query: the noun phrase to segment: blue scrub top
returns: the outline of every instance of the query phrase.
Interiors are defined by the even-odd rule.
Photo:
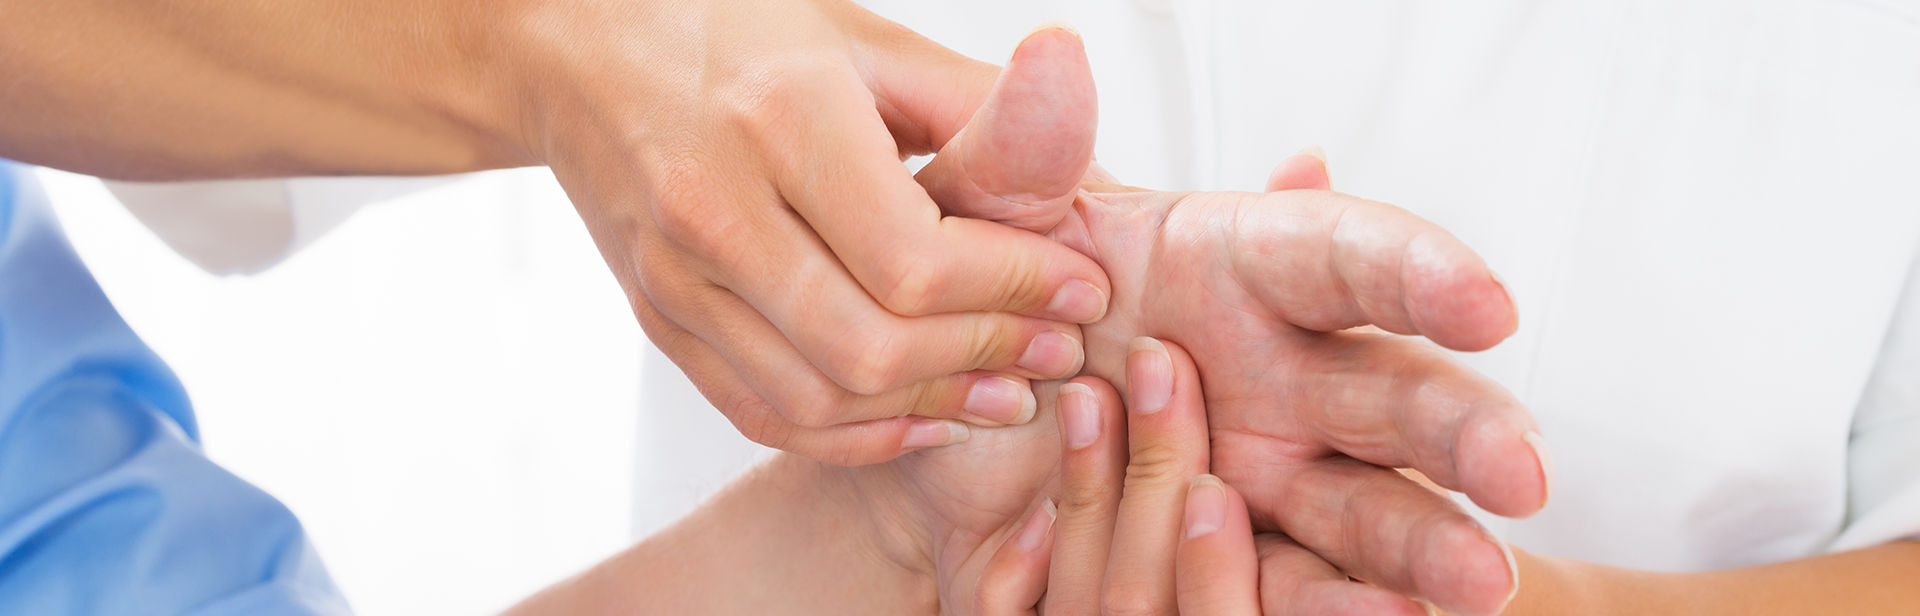
[[[201,451],[192,409],[177,378],[122,320],[65,239],[28,167],[0,160],[0,615],[326,615],[350,613],[293,514],[278,501],[211,462]]]

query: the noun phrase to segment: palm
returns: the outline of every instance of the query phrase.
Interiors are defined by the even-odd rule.
[[[1467,569],[1442,580],[1416,570],[1437,555],[1419,550],[1417,514],[1451,507],[1371,465],[1419,468],[1498,513],[1528,513],[1545,497],[1534,489],[1534,457],[1520,437],[1533,424],[1523,409],[1500,386],[1461,367],[1437,347],[1416,338],[1342,328],[1374,323],[1399,331],[1438,330],[1456,347],[1487,346],[1510,331],[1510,302],[1475,257],[1442,231],[1396,208],[1322,191],[1168,193],[1090,184],[1052,235],[1094,257],[1109,275],[1114,291],[1108,315],[1085,328],[1088,373],[1108,379],[1124,392],[1126,344],[1139,335],[1177,342],[1191,352],[1204,384],[1214,472],[1246,493],[1258,529],[1286,532],[1352,574],[1415,592],[1433,586],[1504,585],[1505,571],[1481,575],[1472,553],[1453,560]],[[1478,531],[1456,509],[1446,546]],[[1494,553],[1477,564],[1505,566]]]
[[[1097,107],[1089,68],[1079,47],[1050,47],[1018,53],[973,121],[918,176],[930,195],[950,215],[989,219],[1048,235],[1097,261],[1113,289],[1104,319],[1083,327],[1087,372],[1126,391],[1126,344],[1145,335],[1177,343],[1192,355],[1205,390],[1213,470],[1245,495],[1256,530],[1284,532],[1352,576],[1472,611],[1495,612],[1513,586],[1504,552],[1458,506],[1383,467],[1413,467],[1497,514],[1528,515],[1546,502],[1544,458],[1532,444],[1533,420],[1511,395],[1423,339],[1462,351],[1489,348],[1511,333],[1518,322],[1512,302],[1478,256],[1447,232],[1400,209],[1323,190],[1284,190],[1266,193],[1166,193],[1119,187],[1085,159],[1051,154],[1067,144],[1092,145]],[[1038,475],[996,458],[947,478],[978,489],[1003,488],[1000,498],[955,494],[954,529],[979,529],[1020,509],[1011,494],[1040,485]],[[1274,188],[1326,188],[1324,169],[1316,167],[1314,183],[1301,184],[1299,174],[1277,173]]]

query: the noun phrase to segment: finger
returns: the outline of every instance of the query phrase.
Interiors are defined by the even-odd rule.
[[[1326,154],[1319,146],[1309,146],[1296,154],[1282,161],[1272,172],[1267,180],[1266,191],[1271,192],[1286,190],[1331,190],[1330,174],[1327,167]]]
[[[1189,489],[1185,505],[1184,535],[1178,548],[1176,583],[1179,613],[1185,616],[1260,616],[1259,564],[1244,501],[1236,492],[1212,475],[1197,476]]]
[[[912,414],[933,417],[954,417],[987,426],[1024,423],[1033,417],[1037,406],[1026,377],[1018,373],[973,370],[954,374],[941,374],[869,395],[847,389],[814,359],[801,352],[764,314],[730,291],[707,283],[698,274],[661,261],[641,273],[647,301],[700,337],[724,357],[761,397],[788,419],[805,426],[816,427]],[[1048,331],[1034,337],[1034,344],[1065,359],[1055,359],[1073,370],[1082,361],[1076,341],[1065,332]],[[936,326],[949,319],[1020,319],[1004,315],[946,315],[909,319],[882,314],[882,319],[908,329]],[[855,370],[884,370],[882,363],[926,361],[922,358],[899,357],[899,352],[884,350],[866,356]]]
[[[1428,611],[1418,603],[1399,594],[1376,586],[1352,580],[1317,555],[1281,534],[1264,533],[1255,536],[1259,562],[1259,584],[1260,602],[1264,616],[1322,615],[1387,616],[1429,616]]]
[[[1381,334],[1339,332],[1313,339],[1305,355],[1319,360],[1299,364],[1293,375],[1294,401],[1289,418],[1333,450],[1380,466],[1416,468],[1441,485],[1467,494],[1476,504],[1493,513],[1510,517],[1529,516],[1546,505],[1551,493],[1551,460],[1534,418],[1508,390],[1446,353],[1417,339]]]
[[[973,371],[936,377],[870,396],[847,391],[784,340],[781,332],[750,307],[724,289],[709,286],[688,288],[665,304],[694,303],[698,309],[688,310],[690,326],[709,333],[702,337],[717,348],[721,354],[749,384],[783,416],[801,425],[815,427],[909,415],[959,418],[983,426],[1023,424],[1032,418],[1038,408],[1028,380],[1017,375],[984,371]],[[726,327],[710,327],[710,323],[725,323]]]
[[[807,122],[780,121],[777,113],[752,130],[766,142],[779,193],[833,251],[863,288],[894,314],[913,316],[973,310],[1002,311],[1074,323],[1092,322],[1104,314],[1111,287],[1103,271],[1091,259],[1042,236],[989,221],[942,216],[939,208],[898,162],[896,144],[879,117],[871,93],[830,84],[794,86],[813,89],[793,98],[815,106],[801,114]]]
[[[1266,518],[1265,526],[1279,529],[1345,573],[1387,589],[1429,601],[1455,614],[1498,614],[1518,586],[1510,552],[1456,504],[1391,470],[1343,457],[1308,462],[1270,493],[1248,492],[1248,503],[1256,518]],[[1255,472],[1244,481],[1275,480]]]
[[[1063,490],[1059,507],[1062,519],[1057,526],[1053,561],[1044,613],[1055,616],[1095,616],[1101,613],[1102,592],[1127,465],[1126,418],[1118,393],[1103,379],[1082,376],[1058,387],[1056,414],[1063,440],[1061,470]]]
[[[1310,329],[1327,332],[1371,323],[1394,333],[1424,336],[1445,347],[1472,352],[1489,348],[1513,333],[1518,324],[1517,310],[1507,291],[1478,255],[1440,227],[1396,207],[1329,192],[1291,190],[1261,195],[1259,207],[1243,208],[1235,225],[1234,268],[1243,286],[1283,320]]]
[[[991,92],[1002,67],[967,57],[942,46],[907,28],[876,17],[872,22],[875,28],[885,30],[886,53],[856,54],[856,60],[864,63],[881,116],[898,143],[903,156],[931,154],[940,150],[970,121]]]
[[[901,417],[860,422],[822,428],[804,427],[786,419],[741,379],[734,367],[697,336],[671,323],[644,301],[632,302],[638,319],[652,341],[671,359],[744,436],[757,443],[833,464],[852,466],[880,463],[914,450],[963,442],[969,439],[972,431],[963,423],[951,420]]]
[[[1092,159],[1098,115],[1093,77],[1079,36],[1064,28],[1046,28],[1035,32],[1023,41],[999,76],[989,97],[961,133],[915,176],[934,201],[950,214],[999,222],[1038,233],[1048,232],[1070,211],[1081,180],[1087,176]]]
[[[778,338],[787,340],[835,383],[854,393],[872,395],[940,376],[980,369],[1009,372],[1028,378],[1063,379],[1077,373],[1083,358],[1078,329],[1073,325],[999,312],[948,313],[912,318],[897,315],[872,299],[801,217],[779,207],[771,188],[744,186],[713,186],[719,197],[695,189],[687,199],[769,200],[766,214],[745,214],[738,208],[704,209],[687,204],[665,204],[656,209],[668,254],[687,253],[701,256],[682,272],[661,273],[656,265],[641,269],[646,288],[661,287],[661,292],[646,293],[676,322],[685,323],[705,339],[716,329],[734,327],[734,320],[678,307],[674,301],[683,288],[710,282],[731,291],[778,330]]]
[[[1174,564],[1180,537],[1186,492],[1192,478],[1208,472],[1209,444],[1204,403],[1198,374],[1189,355],[1177,345],[1142,336],[1132,341],[1127,359],[1129,458],[1124,495],[1115,523],[1112,554],[1109,559],[1103,605],[1109,613],[1121,614],[1167,614],[1177,609]]]
[[[1052,500],[1046,499],[1028,515],[1019,529],[1000,546],[981,573],[975,590],[972,615],[977,616],[1014,616],[1036,614],[1038,605],[1048,590],[1048,574],[1054,542],[1053,530],[1058,513]]]

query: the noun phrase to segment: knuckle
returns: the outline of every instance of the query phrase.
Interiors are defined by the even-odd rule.
[[[904,316],[923,316],[937,309],[944,286],[939,265],[930,258],[910,251],[902,251],[889,257],[880,267],[873,291],[880,302],[891,312]]]
[[[719,87],[711,108],[717,110],[731,127],[750,142],[766,145],[769,141],[782,142],[796,139],[807,127],[806,115],[826,93],[826,84],[843,83],[844,73],[827,59],[816,54],[793,54],[769,62],[760,69],[738,75]]]
[[[778,406],[781,414],[799,428],[816,429],[837,425],[844,422],[843,404],[829,395],[816,394],[804,396],[799,399],[782,401]]]
[[[1069,481],[1063,486],[1059,507],[1061,517],[1070,519],[1092,516],[1107,517],[1118,504],[1118,492],[1108,481]]]
[[[829,352],[822,367],[833,381],[854,394],[869,396],[884,393],[894,388],[901,369],[900,339],[886,327],[856,327],[840,339]]]
[[[703,256],[712,256],[741,241],[747,220],[722,189],[725,184],[712,164],[693,154],[673,156],[663,164],[655,188],[652,212],[655,226],[666,241]]]
[[[982,576],[973,594],[972,601],[974,614],[995,614],[1004,611],[1002,607],[1010,603],[1005,596],[1009,592],[998,584],[1000,577],[992,574]]]
[[[1103,591],[1102,601],[1103,613],[1109,616],[1157,616],[1172,612],[1161,605],[1160,594],[1153,588],[1141,583],[1121,583],[1107,586]]]
[[[742,435],[755,443],[775,449],[787,450],[793,441],[795,433],[792,425],[779,421],[780,415],[773,406],[756,397],[738,396],[725,401],[719,406],[723,413]]]
[[[1001,279],[1000,296],[1010,309],[1040,308],[1051,300],[1050,289],[1043,263],[1035,261],[1016,261],[1008,266],[1006,274]]]
[[[970,319],[964,331],[968,345],[967,368],[999,367],[1012,365],[1024,351],[1029,340],[1040,333],[1024,326],[1020,318],[1002,313],[989,313]]]
[[[854,413],[863,418],[888,418],[908,416],[947,418],[956,416],[962,412],[960,401],[964,390],[956,390],[954,383],[964,382],[963,377],[952,376],[910,383],[880,395],[864,396],[850,393],[844,396],[843,408],[860,409]]]
[[[1053,590],[1051,588],[1045,600],[1045,610],[1041,613],[1067,616],[1096,615],[1101,614],[1101,608],[1099,604],[1099,597],[1070,597],[1056,598]]]
[[[688,286],[684,273],[678,270],[677,265],[669,265],[664,259],[648,259],[642,256],[646,265],[638,268],[636,279],[638,283],[628,294],[629,303],[651,305],[659,305],[678,296],[686,290]]]
[[[1185,482],[1199,474],[1194,453],[1174,444],[1158,442],[1144,442],[1132,446],[1126,473],[1125,485],[1128,492],[1140,487],[1151,487]]]

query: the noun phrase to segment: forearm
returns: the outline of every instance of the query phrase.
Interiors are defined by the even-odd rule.
[[[577,615],[647,613],[676,614],[933,614],[936,610],[936,590],[926,572],[911,571],[881,554],[871,515],[855,485],[846,480],[850,469],[828,466],[790,455],[784,455],[751,471],[680,522],[586,572],[543,591],[507,612],[511,615],[562,614]]]
[[[519,135],[510,84],[519,78],[500,61],[512,48],[513,3],[477,3],[460,0],[318,0],[287,2],[232,2],[220,0],[65,1],[0,0],[0,81],[0,156],[110,177],[154,180],[244,176],[347,174],[427,174],[532,164]]]
[[[1515,550],[1521,577],[1520,590],[1505,614],[1510,616],[1642,614],[1646,615],[1883,614],[1920,613],[1920,566],[1920,543],[1902,542],[1860,550],[1734,570],[1679,574],[1644,572],[1529,554]]]

